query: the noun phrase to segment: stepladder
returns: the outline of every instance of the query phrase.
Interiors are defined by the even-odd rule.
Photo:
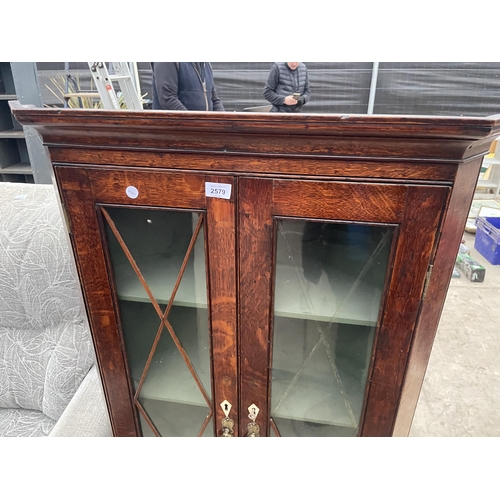
[[[134,80],[128,62],[114,62],[110,63],[109,72],[105,62],[88,62],[89,68],[93,79],[100,96],[102,103],[104,109],[120,109],[123,107],[116,89],[113,82],[117,83],[127,109],[134,110],[143,110],[138,81],[134,83]]]

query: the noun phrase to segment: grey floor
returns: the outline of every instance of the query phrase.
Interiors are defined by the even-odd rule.
[[[475,234],[465,233],[464,237],[472,257],[487,269],[483,283],[472,283],[463,275],[459,278],[453,278],[451,282],[410,433],[413,437],[466,437],[500,437],[500,265],[491,265],[474,247]]]

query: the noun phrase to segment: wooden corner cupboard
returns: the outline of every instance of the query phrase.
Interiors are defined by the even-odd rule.
[[[48,149],[78,268],[114,435],[121,436],[403,436],[408,435],[480,168],[491,143],[500,133],[500,117],[478,118],[403,116],[365,116],[38,109],[12,105],[17,121],[36,128]]]

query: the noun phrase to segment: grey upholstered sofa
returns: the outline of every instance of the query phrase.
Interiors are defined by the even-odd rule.
[[[94,353],[74,264],[69,250],[68,239],[64,229],[54,187],[50,185],[0,183],[0,436],[111,436],[111,430],[100,380],[95,365]]]

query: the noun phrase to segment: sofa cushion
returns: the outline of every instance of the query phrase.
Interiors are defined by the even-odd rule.
[[[50,418],[57,420],[71,399],[77,388],[94,362],[93,350],[84,311],[80,287],[62,221],[54,187],[50,185],[0,183],[0,408],[19,408],[42,411]]]
[[[45,437],[49,435],[56,422],[42,412],[33,410],[17,409],[0,409],[0,437]]]

